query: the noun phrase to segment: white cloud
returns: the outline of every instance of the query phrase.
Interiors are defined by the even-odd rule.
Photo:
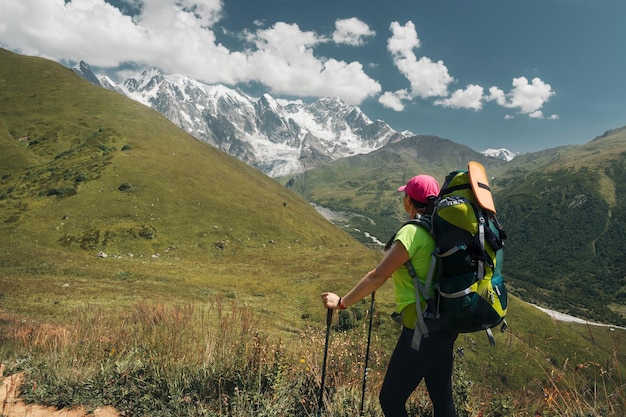
[[[413,54],[413,49],[420,47],[420,42],[413,22],[409,21],[404,27],[397,22],[392,22],[390,28],[392,32],[392,36],[388,41],[388,49],[393,55],[406,56]]]
[[[130,17],[122,15],[119,10],[101,0],[85,0],[66,3],[62,0],[7,0],[0,3],[0,36],[5,43],[27,54],[39,55],[52,59],[66,58],[71,60],[81,56],[91,57],[94,65],[116,65],[119,61],[112,56],[118,53],[107,53],[107,49],[116,49],[123,48],[125,44],[135,42],[144,37],[146,33],[138,28]]]
[[[392,55],[394,63],[398,70],[406,77],[410,84],[409,98],[447,97],[448,93],[448,85],[454,81],[454,78],[449,75],[448,70],[443,61],[433,61],[427,57],[422,57],[418,59],[413,50],[421,45],[414,24],[410,21],[403,26],[397,22],[391,22],[390,28],[392,35],[389,39],[387,45],[388,50]]]
[[[338,96],[350,104],[358,105],[365,99],[381,94],[381,85],[367,74],[362,63],[318,54],[319,46],[330,42],[358,46],[376,34],[366,23],[355,17],[335,20],[334,32],[324,33],[303,30],[296,24],[277,22],[268,27],[263,20],[256,20],[250,30],[235,34],[219,26],[224,13],[224,0],[120,0],[113,2],[134,13],[132,18],[104,0],[0,0],[0,39],[3,45],[20,52],[66,62],[84,60],[94,67],[115,68],[124,63],[134,62],[140,65],[159,67],[163,72],[183,74],[204,82],[234,85],[241,83],[256,82],[263,84],[273,93],[294,97]],[[421,43],[414,24],[409,20],[405,25],[392,21],[387,47],[396,68],[408,81],[407,88],[393,92],[386,92],[378,99],[381,104],[397,111],[404,110],[406,103],[417,98],[434,98],[435,105],[481,110],[484,102],[493,101],[506,108],[514,109],[532,118],[543,117],[542,108],[554,93],[550,85],[535,77],[530,83],[525,77],[514,78],[509,93],[492,86],[486,96],[481,86],[471,84],[450,94],[448,88],[455,81],[443,61],[415,54]],[[219,41],[219,35],[245,43],[239,47],[227,46]],[[550,115],[549,119],[558,119],[558,115]]]
[[[485,101],[495,101],[501,106],[505,106],[506,104],[506,94],[500,89],[497,87],[493,86],[489,88],[489,95],[485,97]]]
[[[533,78],[530,84],[525,77],[513,78],[513,88],[509,95],[510,97],[510,105],[513,107],[518,107],[523,114],[527,114],[534,113],[542,108],[543,104],[548,101],[551,96],[554,95],[550,85],[545,83],[540,78]]]
[[[380,96],[378,100],[383,106],[391,109],[398,112],[403,111],[405,107],[403,101],[408,99],[409,96],[406,90],[399,90],[395,92],[385,92]]]
[[[541,110],[544,104],[555,94],[550,85],[537,78],[533,78],[529,84],[527,77],[514,78],[512,83],[513,87],[507,95],[497,87],[493,87],[489,88],[489,95],[485,96],[485,101],[494,101],[503,107],[510,109],[518,109],[520,113],[525,114],[532,119],[543,119],[543,113]],[[551,115],[550,119],[555,120],[560,117],[557,115]]]
[[[448,85],[454,81],[443,61],[433,61],[427,57],[417,58],[414,50],[421,45],[415,26],[412,21],[408,21],[404,26],[397,22],[391,22],[390,28],[392,35],[387,41],[387,49],[391,54],[395,66],[409,82],[410,88],[393,92],[386,92],[377,100],[383,105],[397,111],[404,111],[404,102],[415,98],[448,97]],[[449,105],[454,106],[462,101],[457,97],[450,98]],[[446,101],[442,100],[438,104],[445,105]]]
[[[469,85],[464,89],[458,89],[448,98],[435,101],[434,104],[453,108],[465,108],[477,111],[482,109],[483,93],[483,87],[476,85]]]
[[[549,120],[559,120],[560,118],[560,116],[556,114],[553,114],[548,117]]]
[[[551,86],[538,78],[533,78],[530,84],[525,77],[513,78],[512,84],[514,88],[507,94],[497,87],[490,87],[488,96],[484,99],[488,101],[494,100],[500,105],[506,108],[515,108],[519,109],[520,113],[525,114],[532,118],[543,118],[541,110],[544,104],[555,94],[552,90]]]
[[[542,107],[554,93],[550,85],[537,78],[533,78],[530,84],[525,77],[513,78],[513,89],[507,94],[498,87],[491,87],[486,95],[482,86],[471,84],[464,89],[459,89],[449,95],[448,87],[456,81],[449,73],[448,69],[442,60],[434,61],[427,57],[417,57],[414,50],[422,45],[412,21],[408,21],[405,26],[393,21],[390,26],[392,36],[388,39],[387,48],[391,54],[396,67],[406,78],[410,84],[409,92],[401,96],[394,93],[385,93],[378,101],[399,112],[404,109],[403,101],[418,98],[441,97],[433,102],[437,105],[453,108],[464,108],[478,111],[482,109],[484,102],[495,101],[499,106],[518,109],[520,113],[525,114],[532,118],[543,118]]]
[[[303,32],[297,25],[278,22],[269,29],[260,29],[248,35],[248,40],[254,44],[256,50],[248,51],[247,68],[249,72],[248,78],[255,79],[269,87],[274,93],[294,95],[317,96],[338,96],[350,104],[357,104],[369,96],[380,93],[380,84],[366,75],[361,64],[357,62],[348,63],[330,58],[322,60],[314,55],[313,47],[327,40],[313,32]]]
[[[354,17],[347,19],[338,19],[335,23],[336,29],[332,36],[334,42],[341,44],[347,44],[353,46],[359,46],[364,44],[364,38],[376,35],[374,30],[373,32],[366,23]]]
[[[232,50],[219,43],[212,28],[222,16],[222,2],[218,0],[156,0],[144,1],[142,10],[132,18],[102,0],[74,0],[67,3],[63,0],[1,0],[0,5],[0,39],[7,45],[26,54],[37,55],[56,60],[76,61],[83,60],[96,67],[114,68],[125,62],[135,62],[144,65],[157,67],[167,73],[180,73],[207,83],[235,84],[255,81],[267,85],[273,92],[291,95],[324,96],[338,96],[351,104],[358,104],[366,98],[380,93],[380,85],[366,74],[360,62],[347,62],[315,54],[314,48],[321,43],[329,41],[331,37],[301,30],[298,26],[279,22],[269,28],[257,27],[247,37],[252,43],[248,49]],[[339,25],[344,36],[353,35],[353,42],[360,37],[372,34],[359,25],[357,20],[348,19]],[[125,3],[137,7],[139,3],[128,0]]]
[[[124,62],[132,61],[161,68],[165,71],[195,67],[195,71],[185,71],[188,75],[196,76],[200,67],[221,68],[219,76],[207,78],[235,78],[225,76],[241,58],[238,53],[233,53],[216,44],[214,33],[206,27],[217,19],[221,12],[219,1],[192,2],[187,0],[183,2],[171,0],[153,0],[145,2],[140,14],[132,18],[103,0],[75,0],[67,3],[63,0],[7,0],[0,4],[0,19],[3,23],[0,36],[8,45],[29,54],[45,56],[52,59],[74,61],[84,60],[93,66],[106,67],[115,67]]]
[[[222,0],[179,0],[180,3],[185,11],[193,13],[202,27],[210,27],[221,19],[222,4]],[[153,4],[158,3],[152,0],[150,0]]]
[[[301,105],[305,103],[300,99],[292,100],[281,98],[275,98],[275,100],[280,106],[285,107],[291,104]]]

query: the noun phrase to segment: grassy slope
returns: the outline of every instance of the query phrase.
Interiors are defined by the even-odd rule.
[[[217,150],[188,136],[155,112],[114,93],[91,86],[66,69],[42,59],[19,56],[0,49],[0,165],[3,175],[0,184],[0,306],[14,314],[42,321],[72,322],[75,312],[94,305],[109,311],[122,311],[142,300],[203,305],[218,297],[233,298],[258,310],[264,327],[287,337],[311,323],[322,326],[324,314],[318,295],[324,288],[344,292],[381,257],[379,252],[366,249],[316,213],[306,201],[274,181]],[[582,337],[514,298],[509,322],[512,331],[498,336],[500,347],[488,352],[494,357],[492,365],[481,365],[479,351],[485,347],[482,335],[461,336],[459,346],[464,348],[475,372],[485,377],[485,383],[516,389],[544,373],[541,367],[527,366],[529,360],[544,363],[547,357],[559,358],[579,352],[589,355],[580,360],[604,360],[611,354],[612,338],[592,345]],[[396,333],[386,317],[392,310],[391,285],[386,285],[377,296],[382,325],[376,328],[375,348],[388,353]],[[538,330],[556,329],[567,337],[554,345],[554,330],[538,334]],[[101,250],[121,257],[97,258],[96,253]],[[372,197],[363,194],[359,199],[364,205]],[[29,136],[29,143],[17,143],[18,138]],[[118,190],[122,183],[131,185],[127,191]],[[336,174],[346,177],[353,167]]]
[[[317,308],[325,276],[336,276],[320,259],[333,258],[338,251],[371,264],[378,258],[324,219],[302,198],[256,170],[184,133],[155,111],[115,93],[98,88],[80,79],[70,70],[43,60],[0,51],[1,130],[0,134],[2,178],[0,182],[0,264],[5,280],[22,280],[18,287],[4,286],[5,303],[24,312],[38,314],[37,299],[53,306],[77,296],[75,291],[60,292],[62,283],[76,284],[80,296],[72,304],[97,300],[116,305],[120,297],[130,301],[160,291],[179,298],[224,291],[232,296],[251,297],[269,311],[287,311],[296,318],[301,309]],[[27,287],[34,297],[32,305],[20,296]],[[99,250],[122,258],[97,259]],[[294,292],[294,302],[278,301]],[[293,291],[293,281],[305,284]],[[120,192],[122,183],[131,187]],[[27,136],[28,142],[17,142]]]

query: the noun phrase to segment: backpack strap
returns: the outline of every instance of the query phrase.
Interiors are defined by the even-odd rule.
[[[428,290],[432,284],[437,261],[436,257],[432,253],[431,261],[425,285],[422,284],[410,259],[404,264],[408,272],[412,279],[414,287],[416,299],[416,306],[417,318],[411,346],[416,350],[419,350],[422,337],[429,337],[429,332],[424,319],[427,310],[422,311],[420,299],[420,293],[428,304],[431,298]],[[410,220],[403,225],[410,224],[414,224],[422,227],[431,233],[432,227],[431,216],[421,216],[417,218]]]
[[[478,219],[478,238],[480,243],[480,247],[484,249],[485,235],[485,217],[481,214]],[[485,263],[483,259],[478,260],[477,278],[478,282],[484,278],[485,270]]]
[[[462,184],[455,186],[449,186],[444,189],[442,193],[442,195],[446,195],[456,191],[467,189],[471,188],[471,183],[466,183],[468,184]]]
[[[427,278],[426,285],[423,285],[419,279],[412,262],[408,260],[405,265],[412,279],[414,286],[416,298],[416,305],[417,319],[411,345],[414,349],[419,351],[422,337],[429,337],[429,332],[424,319],[427,313],[421,309],[420,294],[421,293],[428,304],[431,297],[428,292],[428,288],[431,286],[436,264],[436,258],[434,254],[431,257],[431,261]]]

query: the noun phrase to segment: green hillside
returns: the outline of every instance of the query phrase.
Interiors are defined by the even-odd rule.
[[[334,163],[330,174],[318,169],[292,180],[289,188],[178,129],[161,115],[125,97],[91,85],[66,68],[46,60],[14,54],[0,49],[0,338],[0,359],[9,372],[24,371],[27,376],[22,395],[30,401],[62,407],[112,405],[129,415],[240,415],[313,415],[319,382],[325,318],[319,295],[322,290],[346,291],[381,258],[381,252],[367,248],[318,214],[308,200],[373,218],[380,233],[389,234],[401,219],[396,187],[417,172],[433,172],[441,181],[446,172],[466,159],[482,160],[501,185],[515,177],[501,162],[486,159],[467,148],[433,137],[414,137],[366,156]],[[601,381],[612,398],[625,398],[619,390],[625,354],[618,341],[626,335],[622,329],[559,323],[517,298],[512,296],[508,332],[496,335],[498,346],[490,349],[482,333],[460,336],[456,396],[469,417],[490,406],[494,416],[504,406],[524,410],[546,407],[543,390],[554,385],[584,401],[594,400],[589,385]],[[367,301],[334,316],[328,383],[336,415],[352,415],[358,401],[368,305]],[[375,398],[398,330],[388,317],[393,308],[391,284],[377,291],[368,398],[369,415],[380,415]],[[501,196],[504,217],[514,217],[515,194]],[[455,156],[444,162],[437,155],[443,149]],[[598,400],[602,407],[621,413],[623,409]],[[424,403],[423,396],[415,399],[416,407]],[[616,197],[613,218],[621,197]],[[515,285],[524,296],[526,287]],[[531,166],[519,165],[520,173]]]
[[[229,247],[243,248],[272,240],[280,246],[299,241],[304,245],[338,245],[351,242],[316,215],[307,203],[260,173],[187,135],[159,114],[131,100],[81,81],[71,70],[36,59],[10,55],[2,50],[2,103],[0,139],[2,143],[0,197],[2,195],[5,230],[13,235],[27,236],[45,247],[60,243],[64,247],[77,246],[91,251],[104,250],[120,253],[136,252],[151,254],[177,245],[179,255],[203,255],[202,247],[210,247],[209,238],[229,239]]]
[[[496,190],[501,219],[512,237],[507,244],[507,269],[517,293],[527,300],[540,302],[562,311],[604,322],[625,324],[626,310],[623,306],[626,300],[626,265],[623,261],[621,243],[626,232],[626,188],[624,184],[626,177],[626,127],[608,132],[585,145],[564,147],[524,156],[506,165],[506,169],[495,173],[496,177],[492,184]]]

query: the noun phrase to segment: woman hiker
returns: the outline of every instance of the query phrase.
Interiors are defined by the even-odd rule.
[[[333,292],[325,292],[321,294],[325,307],[331,309],[345,309],[371,294],[384,284],[389,278],[393,279],[396,307],[396,313],[400,313],[403,325],[402,331],[390,360],[379,398],[382,410],[386,417],[407,417],[406,402],[423,378],[434,408],[434,417],[456,417],[452,393],[453,345],[458,335],[442,331],[434,320],[425,317],[424,320],[429,330],[429,337],[423,337],[417,351],[412,346],[412,340],[417,319],[416,302],[416,294],[411,276],[404,264],[410,259],[420,280],[425,285],[435,244],[433,238],[425,228],[412,224],[407,224],[400,229],[386,247],[386,254],[380,263],[363,277],[348,293],[341,297]],[[439,193],[439,185],[433,177],[426,175],[419,175],[412,178],[397,190],[404,193],[402,200],[405,211],[410,219],[432,213],[435,198]],[[427,304],[420,292],[420,301],[423,312]],[[428,289],[432,295],[433,288]]]

